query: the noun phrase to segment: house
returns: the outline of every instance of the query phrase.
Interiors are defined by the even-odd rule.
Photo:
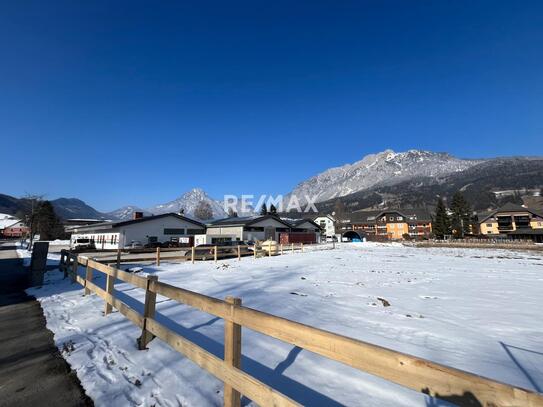
[[[262,241],[271,239],[277,242],[281,241],[281,235],[289,237],[282,237],[290,242],[299,242],[314,243],[319,241],[320,231],[319,226],[309,219],[294,220],[282,219],[273,215],[259,215],[261,216],[232,217],[219,220],[209,223],[207,227],[206,235],[196,239],[196,243],[219,243],[225,241],[237,240],[248,241]]]
[[[335,224],[336,220],[330,215],[322,215],[324,216],[319,216],[313,219],[316,224],[318,224],[321,230],[321,238],[326,239],[330,239],[336,236]]]
[[[366,211],[358,211],[352,212],[346,221],[342,231],[343,236],[349,238],[355,237],[381,241],[386,240],[400,240],[404,239],[408,236],[414,239],[418,239],[429,238],[432,231],[432,220],[431,216],[427,211],[419,209],[386,209],[388,210]]]
[[[207,225],[206,238],[206,243],[219,243],[225,241],[237,240],[252,241],[260,240],[262,241],[270,239],[278,242],[280,233],[289,232],[291,227],[289,223],[273,215],[264,215],[262,216],[232,217],[215,221]]]
[[[487,213],[478,214],[479,234],[487,236],[514,239],[520,239],[533,240],[537,242],[543,242],[543,214],[522,206],[511,203],[508,203],[498,209]]]
[[[71,229],[72,233],[71,240],[72,244],[78,239],[88,239],[95,244],[96,248],[101,249],[113,249],[122,248],[128,245],[133,241],[141,242],[143,244],[157,242],[176,241],[183,244],[192,245],[194,235],[205,233],[205,225],[199,222],[175,213],[169,213],[153,216],[143,217],[141,212],[136,212],[132,220],[113,222],[104,222],[81,226],[77,226]]]
[[[16,218],[9,215],[0,214],[0,236],[7,238],[20,238],[27,235],[29,233],[29,229],[22,220]]]
[[[319,243],[321,240],[321,230],[320,226],[310,219],[304,219],[288,220],[283,218],[283,220],[290,224],[290,231],[280,233],[279,240],[278,240],[281,244],[302,243],[308,244]]]

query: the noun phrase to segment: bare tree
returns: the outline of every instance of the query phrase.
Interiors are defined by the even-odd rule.
[[[194,214],[198,219],[203,220],[208,220],[212,218],[213,216],[213,212],[211,206],[208,201],[201,200],[197,205],[195,209]]]
[[[27,194],[23,197],[25,204],[19,215],[25,224],[29,229],[29,242],[28,249],[31,250],[33,243],[34,236],[37,230],[37,213],[43,200],[44,196],[43,194]]]

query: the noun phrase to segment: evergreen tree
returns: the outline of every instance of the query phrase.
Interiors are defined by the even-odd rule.
[[[260,215],[267,215],[268,213],[268,211],[266,203],[264,203],[261,208],[260,211]]]
[[[453,196],[451,207],[452,214],[451,219],[451,225],[452,231],[455,237],[459,238],[463,238],[466,233],[470,233],[471,217],[471,208],[469,204],[460,191],[457,191]]]
[[[275,206],[272,204],[271,203],[269,210],[269,214],[275,215],[277,214],[277,210]]]
[[[444,203],[442,198],[439,198],[437,203],[435,217],[433,225],[433,231],[435,235],[438,239],[444,239],[445,235],[450,234],[450,220]]]
[[[36,230],[40,235],[40,240],[52,240],[63,237],[64,233],[63,226],[60,220],[56,214],[52,205],[49,201],[42,201],[37,209],[34,222],[35,222]]]

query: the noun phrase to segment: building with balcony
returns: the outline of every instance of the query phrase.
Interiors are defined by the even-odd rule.
[[[537,242],[543,242],[543,214],[519,205],[508,203],[500,208],[490,212],[478,215],[479,231],[481,235],[492,237],[497,237],[515,239],[522,239],[533,240]]]

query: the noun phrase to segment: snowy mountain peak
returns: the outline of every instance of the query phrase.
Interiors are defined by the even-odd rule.
[[[360,161],[327,170],[298,184],[292,192],[302,201],[305,196],[315,197],[318,202],[346,195],[366,189],[379,184],[390,185],[415,177],[436,177],[464,170],[483,161],[480,160],[465,160],[456,158],[446,153],[438,153],[429,151],[412,149],[404,152],[395,152],[391,148],[381,152],[364,156]]]
[[[159,214],[172,212],[177,213],[183,212],[185,215],[193,217],[194,216],[194,212],[202,200],[210,204],[213,214],[213,218],[221,218],[226,216],[226,214],[221,203],[213,199],[201,188],[193,188],[174,200],[163,204],[159,204],[149,208],[146,210],[154,214]]]

